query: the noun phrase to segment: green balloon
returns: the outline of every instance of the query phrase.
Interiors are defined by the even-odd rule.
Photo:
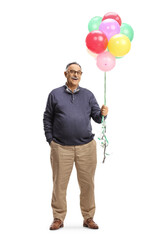
[[[120,28],[120,33],[126,35],[130,40],[131,42],[133,40],[134,34],[133,28],[128,24],[124,23],[123,22]]]
[[[99,30],[99,26],[102,20],[102,17],[96,16],[94,17],[90,20],[88,24],[88,28],[89,32],[93,31],[94,30]]]

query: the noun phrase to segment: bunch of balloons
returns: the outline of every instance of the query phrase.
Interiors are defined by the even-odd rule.
[[[122,23],[120,16],[116,13],[112,12],[109,12],[105,14],[103,18],[99,16],[94,17],[90,20],[88,24],[88,28],[89,32],[86,38],[86,44],[88,52],[89,53],[93,56],[96,57],[96,62],[99,69],[103,71],[109,71],[115,67],[116,62],[116,58],[120,58],[127,54],[130,51],[131,47],[131,41],[133,40],[134,34],[133,28],[128,24],[126,23]]]
[[[112,12],[107,12],[103,18],[98,16],[92,18],[89,22],[88,27],[89,33],[86,38],[86,43],[87,49],[89,54],[96,58],[96,64],[100,70],[104,71],[104,105],[106,105],[106,72],[114,68],[116,63],[116,58],[120,58],[126,55],[130,51],[131,47],[131,42],[134,36],[134,32],[132,28],[129,24],[122,23],[120,16],[116,13]],[[104,155],[103,164],[107,155],[106,148],[109,143],[106,136],[106,124],[103,115],[102,117],[102,130],[100,136],[97,138],[101,141],[101,145],[104,149]]]

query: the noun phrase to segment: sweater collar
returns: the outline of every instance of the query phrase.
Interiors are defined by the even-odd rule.
[[[79,84],[78,86],[72,93],[72,91],[67,85],[67,83],[65,83],[65,87],[66,91],[73,94],[74,93],[78,92],[80,89]]]

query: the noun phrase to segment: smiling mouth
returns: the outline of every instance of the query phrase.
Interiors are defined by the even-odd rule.
[[[71,78],[74,80],[78,80],[78,78],[74,77]]]

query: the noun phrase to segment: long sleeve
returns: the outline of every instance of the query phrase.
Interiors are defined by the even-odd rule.
[[[100,110],[99,104],[98,104],[96,99],[94,95],[92,93],[92,97],[90,99],[91,112],[91,116],[95,122],[100,123],[101,123],[102,119],[101,108]],[[103,118],[105,119],[108,117],[106,116]]]
[[[50,141],[51,142],[53,138],[52,133],[53,135],[53,126],[54,110],[54,95],[50,93],[48,97],[45,111],[43,117],[44,130],[46,138],[46,140],[50,145]]]

